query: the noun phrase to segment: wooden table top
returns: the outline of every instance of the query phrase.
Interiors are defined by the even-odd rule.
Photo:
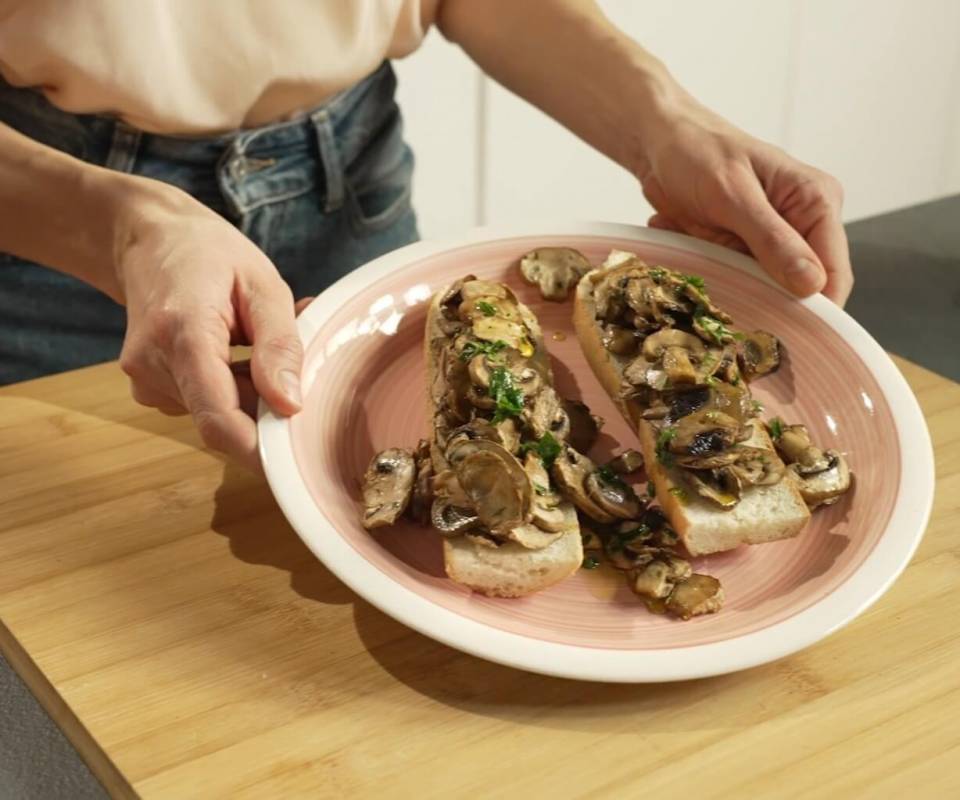
[[[169,418],[134,405],[116,365],[106,365],[0,389],[0,646],[113,795],[153,797],[587,797],[688,796],[697,798],[958,796],[960,792],[960,386],[902,360],[900,366],[920,399],[935,443],[938,483],[932,523],[912,564],[887,595],[845,630],[792,657],[741,673],[684,683],[630,686],[581,683],[524,673],[464,655],[405,628],[351,593],[318,562],[286,524],[264,483],[202,451],[187,419]]]

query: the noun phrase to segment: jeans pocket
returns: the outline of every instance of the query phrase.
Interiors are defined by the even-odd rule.
[[[353,230],[360,235],[381,231],[391,226],[412,208],[412,182],[414,159],[412,151],[403,139],[401,117],[396,106],[383,124],[358,155],[347,167],[344,174],[347,213]]]

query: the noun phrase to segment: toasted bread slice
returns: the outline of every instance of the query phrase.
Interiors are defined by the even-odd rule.
[[[546,547],[534,550],[525,548],[515,542],[507,542],[495,548],[479,544],[465,536],[445,538],[443,543],[445,571],[451,579],[485,595],[508,598],[524,596],[540,591],[562,580],[577,571],[583,562],[582,540],[575,512],[570,514],[575,526],[562,533]],[[427,368],[428,406],[428,419],[433,420],[441,398],[436,392],[439,347],[447,338],[439,326],[441,301],[449,288],[445,286],[435,293],[428,310],[425,332],[425,356]],[[529,308],[517,301],[518,311],[535,345],[535,351],[529,362],[552,384],[552,374],[539,323]]]
[[[574,311],[574,325],[582,350],[596,377],[638,435],[648,475],[654,484],[657,497],[665,513],[691,555],[702,555],[729,550],[743,544],[758,544],[792,537],[798,534],[810,518],[810,513],[793,481],[786,478],[771,486],[753,486],[745,490],[739,503],[730,510],[723,510],[690,490],[679,469],[666,467],[658,461],[656,454],[656,434],[652,425],[642,418],[643,407],[635,400],[623,398],[620,392],[623,372],[628,362],[603,347],[601,326],[597,324],[593,290],[597,269],[586,275],[577,286]],[[779,459],[763,426],[754,420],[752,437],[746,444],[771,450],[771,459]]]

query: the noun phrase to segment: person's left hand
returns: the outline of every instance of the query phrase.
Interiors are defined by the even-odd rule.
[[[837,179],[794,158],[774,146],[751,137],[700,106],[691,104],[681,112],[668,117],[646,144],[644,162],[637,172],[645,195],[656,211],[648,223],[653,227],[681,232],[753,254],[768,273],[799,297],[821,292],[842,307],[854,286],[846,236],[841,223],[842,189]]]

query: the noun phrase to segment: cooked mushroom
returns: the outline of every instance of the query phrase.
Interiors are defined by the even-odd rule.
[[[430,441],[421,439],[414,453],[414,458],[416,470],[410,507],[411,516],[419,523],[425,525],[429,523],[430,519],[433,496],[432,484],[433,472]]]
[[[566,437],[572,447],[577,451],[586,453],[593,447],[603,423],[603,419],[591,413],[589,408],[580,401],[565,399],[561,399],[561,406],[569,422],[569,431]]]
[[[485,341],[492,342],[502,341],[508,346],[516,350],[524,357],[531,357],[535,349],[525,325],[521,322],[506,319],[500,316],[481,316],[474,317],[472,324],[472,332],[474,336]]]
[[[542,530],[554,532],[564,530],[573,526],[576,521],[575,511],[568,505],[562,507],[562,497],[551,488],[549,476],[540,458],[532,452],[527,454],[524,463],[524,468],[533,488],[531,522]]]
[[[606,523],[614,522],[616,517],[597,504],[586,490],[585,483],[588,475],[596,471],[595,465],[590,459],[566,445],[554,462],[552,473],[563,493],[578,509],[597,522]]]
[[[601,340],[605,348],[616,355],[625,356],[631,356],[636,353],[639,340],[638,331],[634,328],[628,328],[613,324],[606,324],[603,329]]]
[[[628,386],[647,386],[657,391],[665,389],[668,383],[668,377],[666,371],[659,366],[648,361],[645,356],[641,355],[635,358],[624,368],[623,379]]]
[[[779,341],[775,336],[762,330],[758,330],[750,333],[744,333],[737,344],[737,354],[741,369],[747,380],[773,372],[779,367],[780,363]]]
[[[363,477],[363,494],[364,512],[362,523],[365,528],[370,529],[393,524],[406,509],[412,495],[416,469],[414,458],[411,451],[399,448],[391,448],[374,455]]]
[[[525,281],[532,285],[538,285],[544,299],[559,302],[566,300],[571,288],[577,284],[582,276],[591,270],[591,265],[584,255],[578,251],[570,248],[554,247],[544,247],[527,253],[520,261],[521,272]]]
[[[627,449],[607,463],[607,466],[615,472],[621,475],[630,474],[637,471],[643,467],[644,461],[642,453],[633,449]]]
[[[808,430],[803,424],[781,425],[777,434],[774,438],[774,445],[787,464],[795,465],[795,471],[802,475],[818,473],[830,468],[830,461],[827,455],[810,441]]]
[[[673,324],[675,314],[690,314],[693,310],[692,304],[679,294],[677,287],[669,282],[657,283],[652,276],[654,272],[647,272],[630,278],[627,282],[624,291],[626,302],[641,319],[650,322]],[[654,268],[657,272],[666,274],[665,270]]]
[[[503,445],[510,453],[516,454],[520,443],[520,434],[515,420],[511,417],[507,417],[493,425],[499,436],[499,443]]]
[[[712,501],[722,509],[728,510],[736,506],[740,498],[740,488],[738,484],[732,484],[725,480],[721,470],[699,470],[695,471],[688,471],[685,476],[686,481],[690,484],[698,495]]]
[[[549,532],[531,523],[527,523],[513,528],[507,532],[505,538],[518,544],[527,549],[534,550],[545,548],[554,542],[560,534],[557,532]]]
[[[459,441],[455,446],[448,448],[447,456],[454,469],[461,487],[475,509],[483,525],[493,534],[500,535],[530,519],[532,489],[529,478],[517,459],[499,444],[485,440]]]
[[[490,385],[491,375],[491,370],[498,368],[508,369],[512,375],[514,384],[524,395],[529,397],[536,394],[543,382],[539,372],[515,357],[506,359],[502,363],[498,361],[491,363],[490,356],[479,354],[470,359],[467,370],[470,380],[474,387],[488,389]]]
[[[467,301],[476,301],[482,297],[511,300],[515,299],[512,293],[506,285],[502,283],[480,280],[470,276],[470,280],[464,280],[461,286],[460,294],[461,296],[461,303]]]
[[[692,334],[672,328],[665,328],[648,336],[643,343],[642,352],[646,359],[652,362],[661,357],[668,348],[678,348],[688,351],[691,357],[695,358],[699,361],[706,354],[706,347],[700,339]]]
[[[667,609],[683,620],[687,620],[695,616],[716,612],[721,608],[724,600],[724,594],[719,580],[712,576],[695,573],[679,581],[668,597],[666,603]]]
[[[733,417],[722,412],[710,409],[696,412],[681,418],[674,428],[675,433],[667,446],[671,452],[679,455],[702,456],[718,453],[749,436],[749,431]]]
[[[639,570],[632,577],[631,588],[638,594],[649,599],[661,599],[668,598],[673,592],[677,582],[689,577],[692,572],[689,562],[671,555],[665,555],[664,557],[655,559]]]
[[[772,485],[778,482],[784,474],[784,467],[781,461],[774,457],[774,453],[768,449],[744,446],[740,446],[734,449],[738,457],[735,463],[731,464],[727,472],[738,480],[738,486],[759,485]]]
[[[462,301],[462,296],[461,294],[464,284],[475,280],[475,276],[471,275],[467,275],[451,284],[439,302],[445,316],[451,319],[456,317],[459,306]]]
[[[850,489],[851,481],[851,474],[847,462],[839,452],[829,449],[825,454],[829,461],[828,469],[812,474],[800,474],[797,469],[797,464],[791,465],[787,468],[795,473],[799,490],[808,507],[812,509],[822,505],[830,505],[838,501],[841,495]]]
[[[481,525],[480,519],[472,509],[454,505],[442,498],[435,498],[431,507],[431,524],[442,534],[448,536],[455,536],[477,528]]]
[[[548,432],[559,441],[567,440],[571,430],[571,424],[566,412],[563,407],[563,402],[553,387],[545,384],[541,388],[530,407],[524,410],[522,417],[530,427],[538,439]]]
[[[479,318],[495,318],[516,322],[522,322],[521,316],[515,303],[504,296],[480,295],[464,299],[459,308],[459,315],[464,321],[472,322]]]
[[[633,489],[615,474],[611,471],[601,470],[596,470],[585,477],[584,488],[587,494],[596,506],[602,508],[605,513],[611,517],[619,519],[632,519],[638,516],[642,510],[640,501]]]

